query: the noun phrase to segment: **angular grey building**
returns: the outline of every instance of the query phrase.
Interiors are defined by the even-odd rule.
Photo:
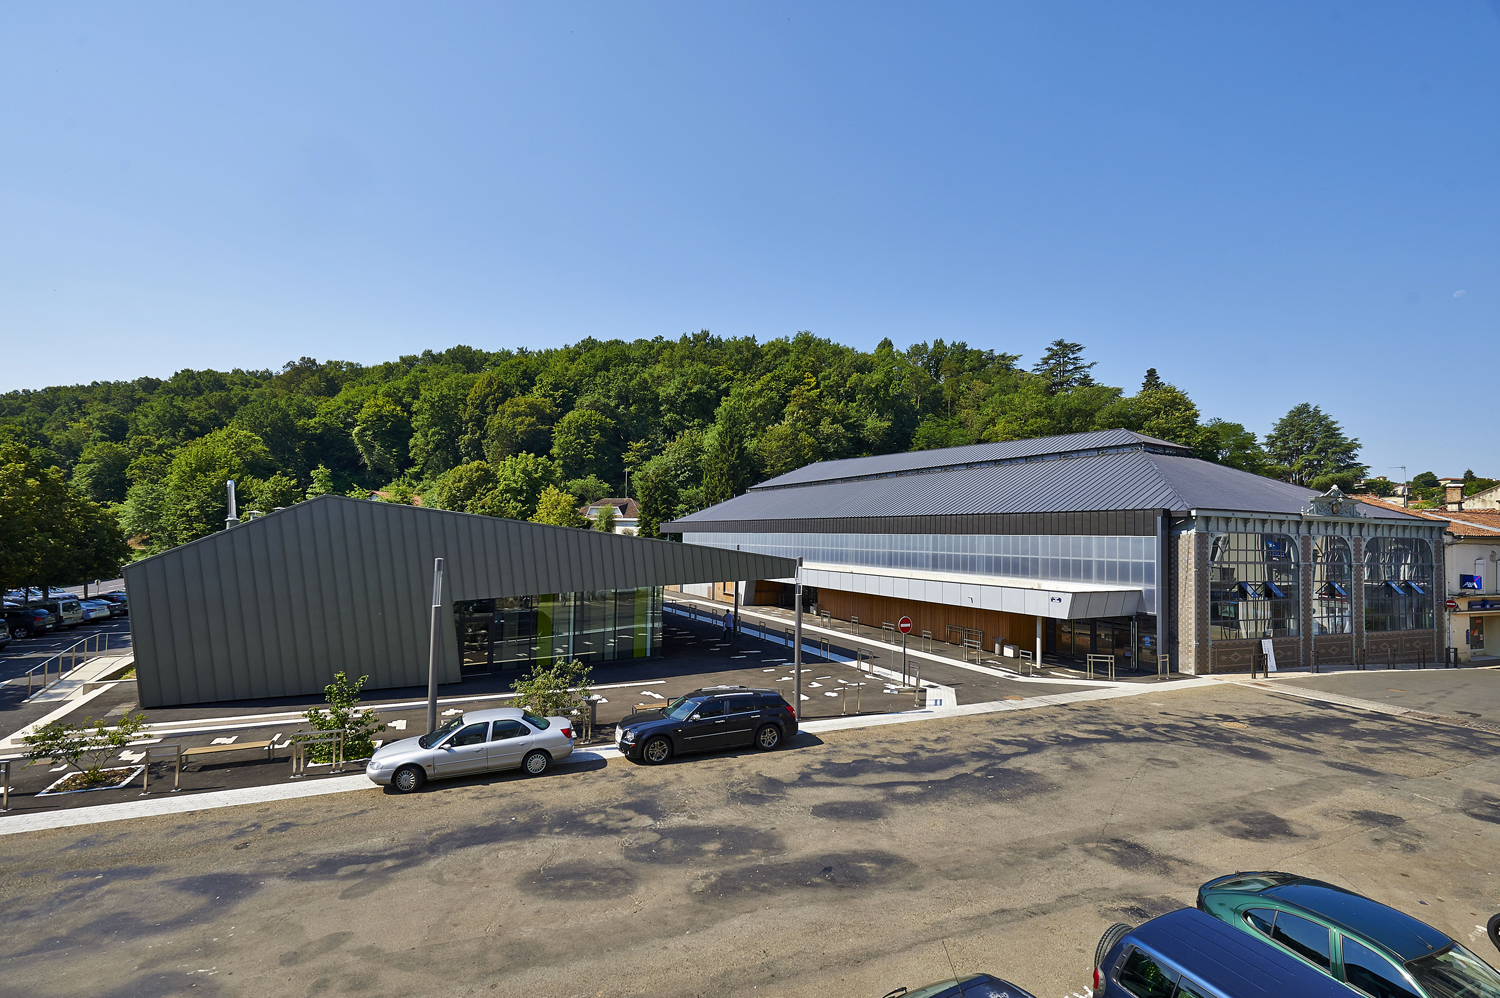
[[[148,707],[317,693],[338,672],[370,676],[369,689],[424,685],[427,680],[433,562],[446,559],[439,683],[564,657],[596,662],[651,656],[660,648],[663,586],[791,575],[796,563],[785,558],[381,502],[324,496],[251,520],[124,568],[141,705]]]
[[[1282,664],[1329,662],[1436,659],[1443,651],[1434,611],[1434,580],[1443,578],[1442,523],[1198,460],[1188,448],[1127,430],[1106,431],[815,463],[754,486],[745,494],[660,527],[690,544],[804,559],[803,581],[819,609],[837,618],[878,625],[907,616],[939,641],[979,640],[987,651],[997,642],[1069,659],[1107,653],[1150,671],[1164,652],[1174,670],[1195,674],[1247,669],[1267,637]],[[760,578],[746,602],[784,601],[784,581]]]

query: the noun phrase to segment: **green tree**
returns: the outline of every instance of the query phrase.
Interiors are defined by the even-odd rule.
[[[513,397],[502,403],[485,423],[484,452],[487,460],[494,464],[521,453],[545,454],[553,447],[553,427],[556,420],[556,407],[546,398],[528,395]]]
[[[616,518],[615,509],[612,505],[604,505],[599,508],[592,521],[592,529],[601,532],[610,533],[614,531]]]
[[[337,489],[332,471],[325,465],[319,464],[310,473],[311,483],[306,492],[306,498],[311,499],[323,495],[336,493]]]
[[[376,396],[365,403],[359,413],[352,437],[363,464],[373,472],[387,476],[394,476],[407,464],[409,442],[413,434],[410,419],[402,408],[387,398]]]
[[[243,497],[240,503],[242,509],[256,509],[268,513],[276,509],[292,506],[304,498],[305,494],[295,479],[280,471],[263,480],[252,477],[246,479],[242,493]]]
[[[272,464],[270,455],[258,437],[243,430],[226,428],[189,442],[176,453],[168,470],[160,510],[160,522],[148,532],[157,548],[183,543],[223,529],[228,515],[227,481],[235,480],[238,491],[254,490],[253,479],[270,472]]]
[[[562,477],[558,465],[546,458],[528,453],[523,453],[504,460],[495,470],[496,478],[495,486],[471,508],[472,512],[518,519],[530,519],[537,508],[540,497],[547,488],[559,485]]]
[[[578,499],[571,494],[563,491],[554,485],[548,485],[539,496],[534,514],[529,518],[533,522],[568,527],[581,527],[586,524],[578,511]]]
[[[1200,429],[1194,445],[1195,456],[1244,471],[1256,474],[1264,474],[1268,460],[1258,441],[1256,435],[1240,424],[1214,418],[1205,423]]]
[[[351,682],[344,671],[334,674],[333,681],[325,686],[325,697],[328,708],[311,708],[304,714],[313,730],[323,732],[344,731],[343,753],[344,759],[355,760],[367,758],[374,753],[373,737],[386,729],[386,725],[378,719],[372,710],[358,708],[360,693],[370,676],[362,676]],[[308,750],[313,762],[332,762],[334,748],[329,745],[314,745]]]
[[[1265,443],[1265,449],[1275,463],[1277,476],[1293,484],[1308,485],[1321,476],[1350,472],[1358,477],[1368,473],[1368,466],[1358,463],[1359,441],[1346,436],[1339,424],[1319,408],[1308,403],[1301,403],[1293,408],[1275,424]]]
[[[611,486],[593,474],[582,478],[570,479],[563,484],[562,488],[578,497],[580,504],[591,504],[603,498],[611,497]]]
[[[1084,346],[1058,338],[1052,342],[1044,355],[1033,367],[1033,372],[1045,379],[1049,394],[1065,392],[1094,384],[1090,372],[1096,362],[1083,363]]]
[[[1396,489],[1395,484],[1383,476],[1365,480],[1364,485],[1364,491],[1377,496],[1386,497],[1393,495]]]
[[[123,749],[140,734],[147,721],[145,713],[126,713],[111,727],[102,720],[96,721],[91,717],[85,718],[81,725],[70,724],[61,720],[50,722],[22,738],[29,766],[42,762],[62,761],[65,765],[80,770],[85,787],[111,784],[119,781],[105,772],[102,767],[108,759]]]
[[[462,463],[460,444],[464,429],[464,406],[475,378],[468,375],[455,375],[427,387],[413,404],[411,417],[412,435],[409,442],[410,457],[423,477],[432,478]]]
[[[72,480],[76,488],[95,502],[104,503],[117,503],[124,501],[129,485],[127,474],[132,460],[129,450],[121,444],[108,441],[86,444],[78,463],[73,468]]]
[[[580,477],[593,473],[608,480],[618,477],[619,467],[619,454],[614,442],[616,422],[601,413],[587,409],[574,409],[559,421],[553,431],[552,457],[560,464],[565,477]]]
[[[542,717],[571,717],[584,710],[591,695],[591,667],[576,659],[568,662],[556,660],[550,664],[535,663],[527,675],[513,684],[514,704]]]
[[[1142,385],[1142,393],[1157,389],[1162,388],[1165,384],[1160,377],[1156,368],[1147,368]]]
[[[29,448],[19,444],[0,444],[0,591],[15,586],[69,585],[111,574],[130,557],[117,517],[68,487],[59,469],[43,467]]]
[[[477,502],[495,488],[497,480],[494,468],[485,461],[473,461],[460,465],[441,474],[432,482],[423,495],[424,505],[439,509],[473,512]]]

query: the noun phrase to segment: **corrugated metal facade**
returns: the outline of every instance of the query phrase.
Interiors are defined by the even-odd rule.
[[[461,672],[451,602],[459,600],[791,576],[795,563],[781,558],[416,507],[324,496],[189,543],[124,569],[141,704],[146,707],[318,693],[336,672],[370,676],[369,689],[426,684],[433,559],[445,557],[444,636],[439,682],[456,682]]]

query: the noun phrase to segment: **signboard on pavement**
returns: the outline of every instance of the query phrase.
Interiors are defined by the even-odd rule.
[[[900,632],[904,634],[909,634],[913,628],[912,620],[907,616],[902,616],[898,622],[897,626]]]

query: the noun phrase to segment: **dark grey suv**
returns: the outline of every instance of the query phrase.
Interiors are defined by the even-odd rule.
[[[616,744],[628,759],[661,765],[677,754],[753,746],[762,750],[773,750],[797,733],[797,720],[792,708],[776,690],[733,686],[701,688],[657,708],[627,715],[617,726]]]

